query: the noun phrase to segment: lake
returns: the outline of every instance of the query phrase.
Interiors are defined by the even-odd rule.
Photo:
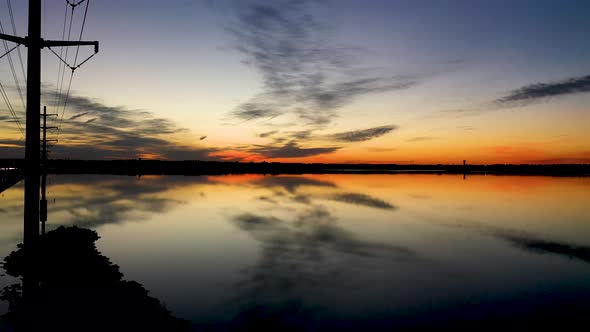
[[[408,174],[333,174],[323,175],[146,176],[54,175],[48,176],[48,232],[64,225],[94,230],[101,237],[96,243],[99,252],[119,267],[124,279],[138,282],[176,317],[188,320],[195,329],[230,330],[332,330],[480,329],[484,327],[529,326],[534,323],[553,324],[562,328],[587,320],[590,302],[590,177],[514,176]],[[0,203],[0,256],[8,256],[23,239],[23,182],[1,194]],[[18,283],[17,279],[5,274],[0,279],[0,287]],[[0,302],[0,314],[8,312],[8,302]]]

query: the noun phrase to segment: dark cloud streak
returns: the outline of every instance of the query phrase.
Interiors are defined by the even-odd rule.
[[[284,145],[280,146],[270,146],[256,145],[246,148],[247,152],[258,154],[268,158],[300,158],[332,153],[342,148],[340,147],[324,147],[306,148],[300,147],[296,142],[292,141]]]
[[[375,138],[380,137],[394,131],[398,127],[390,125],[386,125],[388,126],[383,126],[361,130],[352,131],[333,134],[328,136],[328,138],[335,141],[344,142],[359,142],[371,140]]]
[[[59,144],[52,149],[54,158],[107,159],[133,158],[148,155],[166,159],[180,160],[209,159],[209,153],[217,150],[211,148],[193,147],[188,144],[179,144],[174,139],[174,135],[184,133],[189,130],[178,126],[168,119],[156,117],[150,112],[139,110],[134,110],[121,106],[110,106],[88,97],[70,94],[68,101],[67,113],[72,115],[68,118],[63,118]],[[57,99],[65,100],[65,95],[57,95],[48,87],[44,87],[43,92],[43,98],[49,107],[57,107],[56,103]],[[89,120],[83,119],[90,116]]]
[[[496,100],[495,103],[501,105],[509,105],[524,106],[545,99],[558,96],[586,92],[590,92],[590,75],[587,76],[577,77],[555,82],[547,83],[539,83],[528,85],[512,91],[506,96]]]
[[[482,112],[513,108],[526,106],[547,101],[555,97],[590,92],[590,75],[570,78],[555,82],[543,83],[537,83],[523,86],[508,92],[505,96],[501,97],[489,102],[474,106],[465,108],[442,111],[446,113],[452,113],[470,115],[478,114]],[[465,130],[472,130],[471,127],[466,127]]]
[[[236,20],[235,24],[227,29],[235,38],[237,50],[245,55],[245,63],[256,69],[263,75],[263,91],[249,101],[238,106],[231,116],[241,120],[272,118],[288,113],[295,114],[308,125],[317,126],[326,126],[338,115],[335,110],[366,94],[406,89],[416,84],[419,79],[409,76],[394,76],[376,72],[370,69],[362,69],[357,65],[359,48],[332,45],[324,39],[325,30],[312,14],[313,7],[319,5],[322,1],[304,0],[287,0],[267,1],[249,0],[235,4]]]

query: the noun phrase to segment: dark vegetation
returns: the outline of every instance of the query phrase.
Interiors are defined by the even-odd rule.
[[[257,163],[205,161],[171,161],[135,159],[131,160],[49,160],[49,173],[58,174],[119,174],[136,175],[140,174],[201,175],[236,174],[300,174],[355,173],[420,173],[449,174],[472,174],[525,175],[586,176],[590,175],[590,164],[563,164],[541,165],[522,164],[464,165],[422,165],[414,164],[410,165],[390,164],[329,164],[315,163],[311,164],[297,163],[269,163],[265,162]],[[24,164],[23,160],[7,159],[1,159],[0,168],[22,168]]]
[[[97,250],[95,243],[99,238],[96,232],[88,229],[73,227],[60,227],[39,237],[37,245],[33,247],[19,244],[18,249],[4,258],[3,267],[7,275],[23,280],[23,282],[5,287],[1,292],[0,299],[9,302],[9,312],[2,317],[2,323],[16,331],[187,331],[191,328],[188,322],[175,317],[155,298],[148,295],[148,291],[140,284],[134,281],[124,280],[119,268]]]

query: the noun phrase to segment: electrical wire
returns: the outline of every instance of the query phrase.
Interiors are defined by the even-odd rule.
[[[62,66],[63,66],[62,62],[59,62],[56,85],[55,96],[54,100],[55,106],[55,113],[57,114],[59,111],[59,106],[61,102],[61,90],[59,89],[60,83],[60,78],[62,75]],[[61,40],[65,39],[65,33],[67,24],[68,8],[66,4],[65,9],[63,27]],[[63,51],[64,47],[60,48],[60,59],[63,55]]]
[[[0,94],[4,100],[8,109],[12,116],[23,138],[24,138],[25,134],[19,119],[11,103],[10,102],[8,95],[6,93],[4,86],[3,86],[0,81]]]
[[[59,109],[61,108],[61,103],[63,88],[63,84],[65,77],[65,72],[66,66],[63,66],[62,68],[61,81],[59,87],[59,98],[57,106],[57,113],[59,113]],[[73,24],[74,8],[76,7],[72,7],[71,12],[69,25],[67,41],[71,41],[72,22]],[[67,62],[68,55],[69,51],[69,47],[65,47],[65,54],[64,58],[66,59],[65,61]]]
[[[8,54],[7,53],[8,60],[15,83],[15,86],[19,95],[23,108],[24,109],[26,109],[26,104],[23,95],[19,80],[15,70],[13,61],[10,53],[8,53],[9,49],[8,44],[6,40],[3,40],[3,44],[5,49]],[[0,20],[0,33],[4,33],[3,25],[2,24]]]
[[[90,0],[87,0],[86,2],[86,6],[83,19],[80,33],[79,38],[79,43],[82,39],[82,38],[86,21]],[[76,67],[78,57],[80,48],[80,45],[77,45],[77,48],[75,56],[74,63],[73,67]]]
[[[59,141],[59,137],[60,135],[66,108],[69,100],[69,96],[71,89],[72,82],[76,66],[79,53],[80,45],[78,45],[75,56],[73,67],[69,67],[72,69],[67,90],[64,101],[63,108],[61,114],[56,136],[56,145]],[[76,4],[76,6],[82,3],[82,2],[86,1],[86,6],[83,19],[79,36],[79,41],[83,40],[82,39],[90,2],[90,0],[82,0]],[[70,33],[71,31],[71,23],[73,20],[73,13],[75,6],[72,6],[72,18],[70,21]],[[81,65],[91,58],[87,58]],[[67,58],[67,50],[66,52],[66,60]],[[70,36],[68,36],[69,41]]]
[[[17,32],[16,26],[11,4],[11,0],[7,0],[7,4],[11,21],[14,36],[18,35]],[[25,83],[27,81],[27,77],[21,52],[20,49],[17,49],[19,61]]]
[[[63,84],[65,76],[65,70],[67,66],[67,62],[69,47],[66,47],[65,56],[64,64],[62,72],[61,81],[59,89],[59,95],[60,99],[57,105],[57,113],[59,117],[59,122],[56,135],[56,143],[58,143],[65,112],[65,107],[67,104],[67,99],[69,98],[69,94],[73,77],[74,70],[72,70],[69,81],[67,94],[65,96],[62,94],[63,90]],[[69,22],[68,36],[67,41],[71,41],[72,22],[73,22],[75,6],[73,4],[71,7],[70,24]],[[63,99],[64,105],[62,109],[61,105],[62,97]],[[71,3],[66,0],[67,3],[71,5]],[[60,109],[61,107],[61,116],[60,113]]]
[[[15,46],[6,52],[2,55],[1,54],[0,59],[4,58],[6,56],[14,50],[16,49],[21,45],[19,44]]]
[[[68,87],[68,92],[65,97],[62,112],[60,118],[59,124],[57,127],[57,131],[55,144],[59,144],[59,138],[62,126],[64,116],[66,107],[69,99],[69,93],[71,88],[74,72],[75,71],[72,71],[70,77]]]
[[[23,137],[24,137],[24,131],[14,108],[12,105],[4,87],[0,81],[0,94],[13,118],[17,126]],[[16,81],[18,82],[14,68],[13,62],[12,62],[10,53],[15,48],[9,49],[7,42],[3,39],[3,44],[5,48],[6,52],[3,56],[7,56],[10,64],[11,65],[11,69]],[[0,33],[4,33],[3,26],[0,20]],[[21,102],[22,100],[22,93],[18,84],[17,83],[17,88],[21,96]],[[23,104],[24,107],[24,101]],[[17,47],[18,49],[18,44]]]

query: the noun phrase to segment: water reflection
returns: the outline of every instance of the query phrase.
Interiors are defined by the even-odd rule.
[[[540,254],[550,254],[583,261],[590,264],[590,246],[579,245],[570,243],[541,239],[533,235],[522,232],[518,232],[510,230],[500,229],[495,229],[488,227],[478,227],[478,229],[495,237],[506,241],[515,246],[524,250]]]
[[[259,175],[199,177],[50,176],[48,233],[41,237],[40,263],[36,265],[39,282],[39,311],[33,314],[56,324],[58,319],[73,319],[79,315],[87,321],[110,305],[105,314],[113,314],[133,305],[136,325],[141,312],[155,312],[150,319],[161,320],[161,330],[186,329],[189,320],[192,330],[245,331],[454,330],[548,327],[564,329],[587,320],[584,313],[590,308],[590,227],[586,216],[590,179],[412,175],[305,175],[305,176],[259,176]],[[17,326],[24,321],[21,289],[12,279],[1,278],[4,301],[10,306],[6,320]],[[10,189],[0,201],[1,212],[12,220],[18,220],[22,187]],[[20,240],[22,224],[0,224],[0,247],[7,255]],[[22,277],[17,268],[22,247],[6,257],[4,267],[10,277]],[[84,293],[95,302],[85,305],[94,309],[78,314],[74,297]],[[69,318],[59,311],[60,306],[77,314]],[[61,299],[50,299],[65,291]]]
[[[397,208],[389,203],[383,200],[377,199],[365,194],[351,193],[342,193],[331,196],[332,199],[339,202],[347,203],[381,209],[388,210],[393,210]]]
[[[314,326],[317,312],[305,303],[309,301],[306,294],[321,292],[330,281],[346,271],[333,262],[338,255],[384,259],[393,261],[403,259],[416,259],[416,253],[405,247],[362,240],[353,233],[339,226],[335,217],[322,207],[314,207],[298,214],[290,220],[286,220],[267,215],[242,214],[235,216],[232,220],[236,225],[259,242],[262,252],[255,265],[245,270],[245,279],[238,283],[236,301],[241,309],[231,326],[247,327],[255,330],[261,328],[270,328],[293,331],[305,330]]]

